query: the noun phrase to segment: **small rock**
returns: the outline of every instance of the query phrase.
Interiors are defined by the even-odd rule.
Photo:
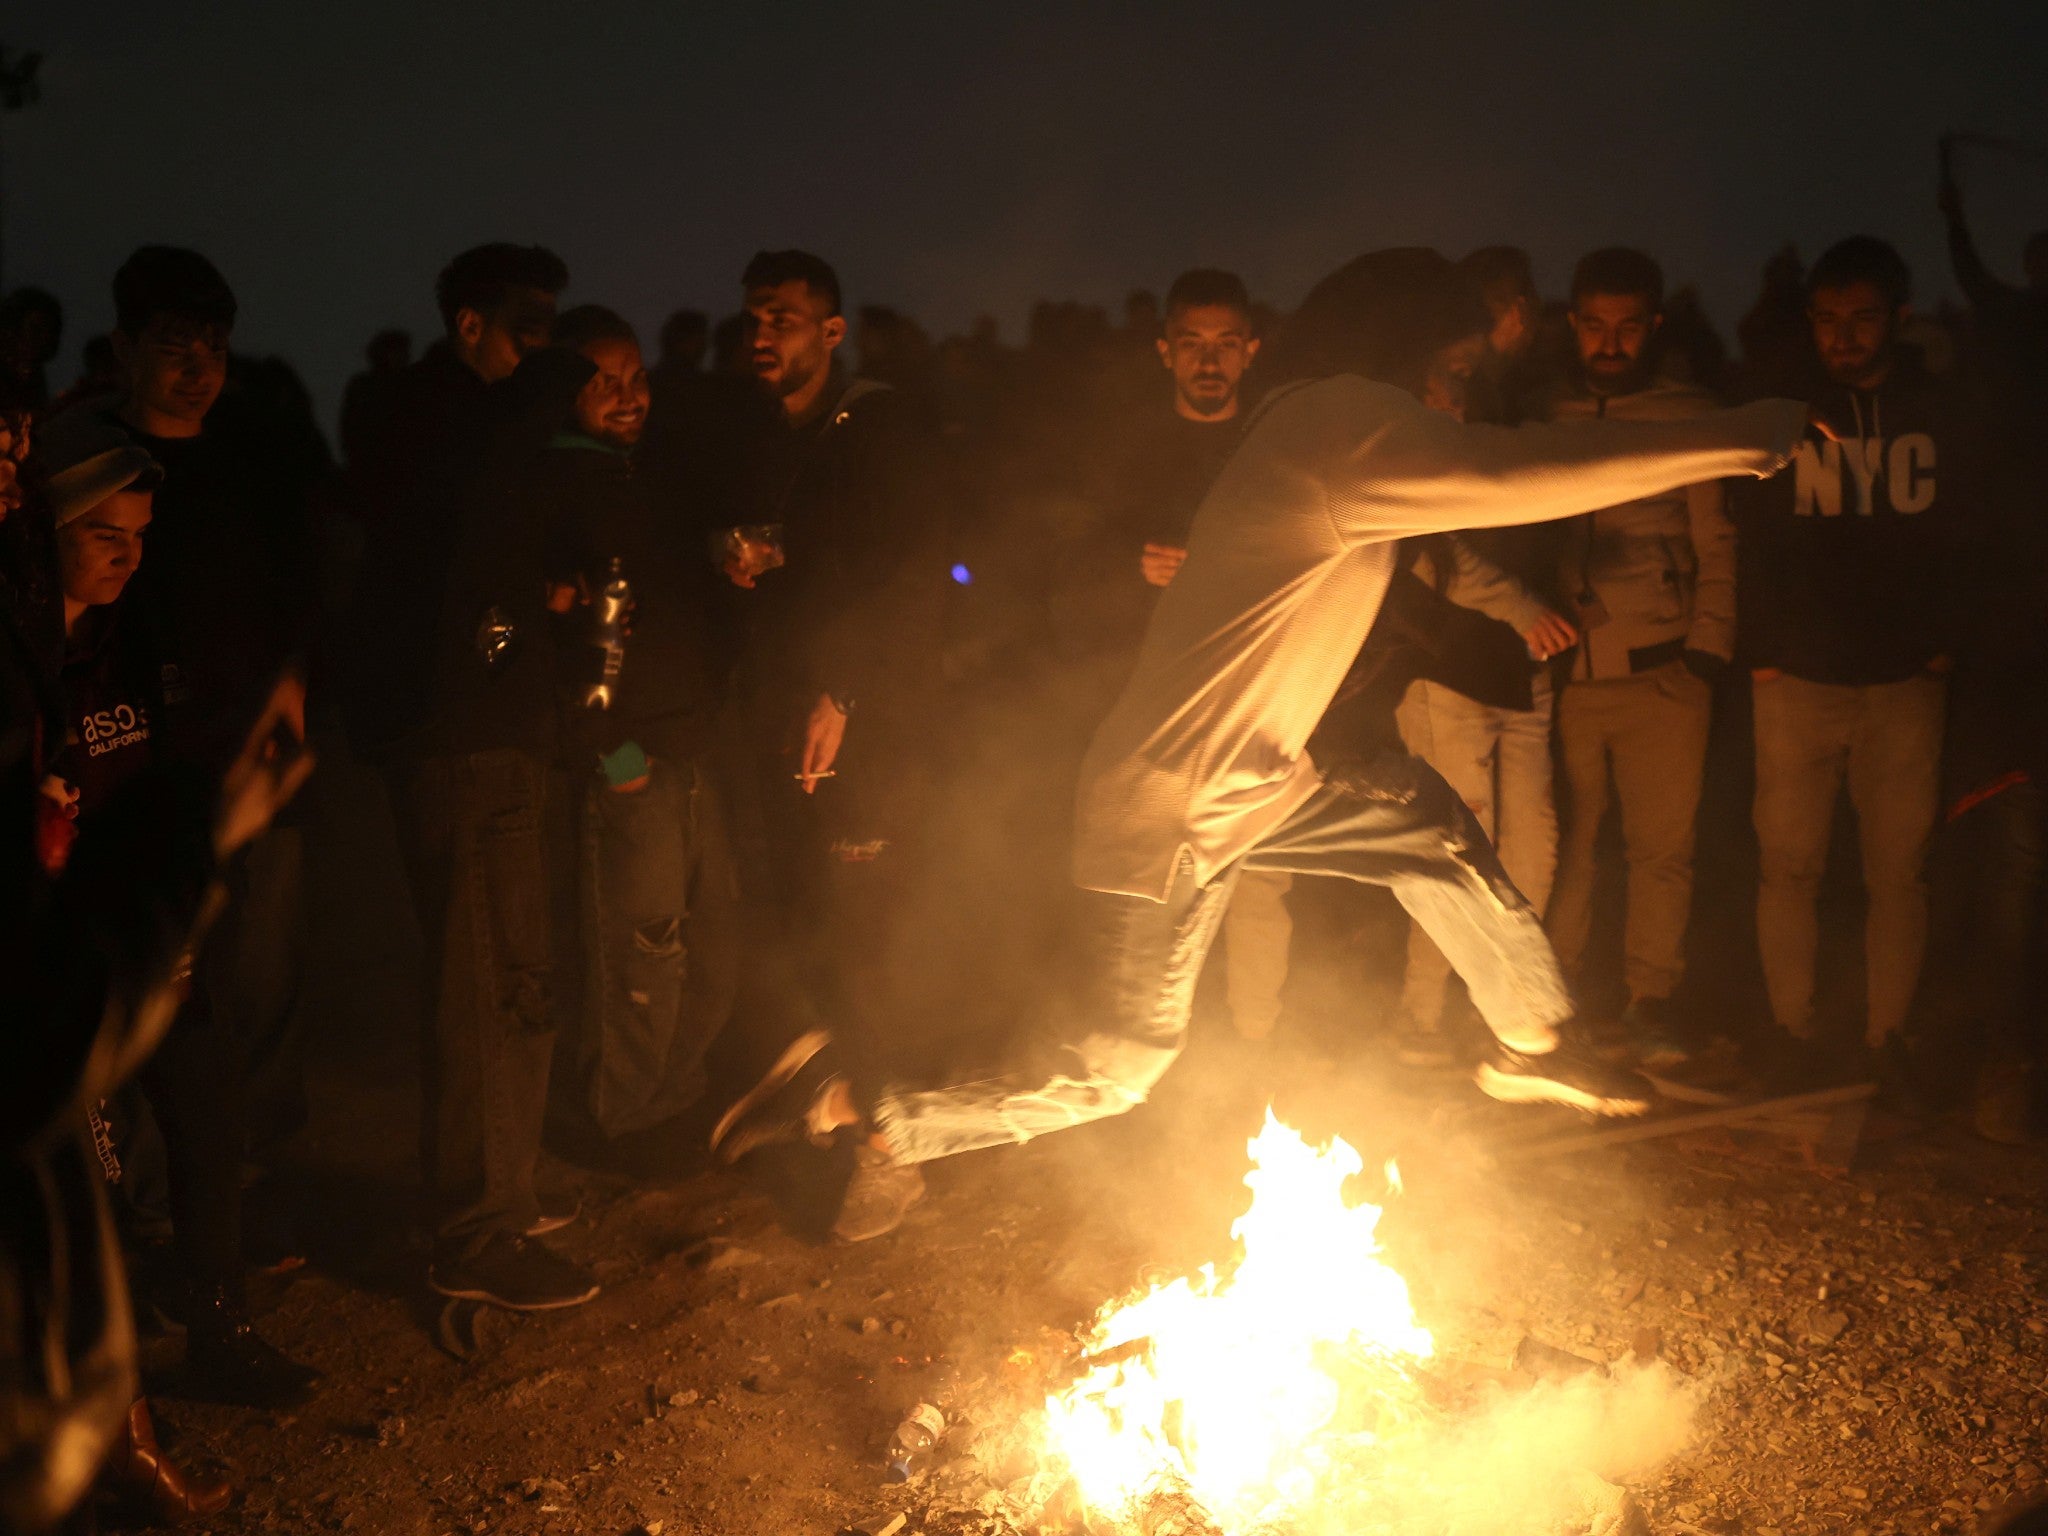
[[[699,1393],[693,1389],[672,1393],[667,1399],[668,1406],[675,1408],[681,1408],[691,1406],[699,1400]]]
[[[864,1336],[872,1336],[880,1333],[883,1326],[879,1318],[867,1316],[860,1319],[857,1326],[859,1332]]]
[[[1810,1337],[1823,1343],[1832,1343],[1839,1339],[1848,1327],[1849,1319],[1845,1313],[1834,1309],[1816,1314],[1809,1323]]]
[[[753,1250],[737,1245],[732,1245],[721,1248],[708,1259],[704,1267],[709,1271],[728,1271],[764,1262],[764,1256]]]

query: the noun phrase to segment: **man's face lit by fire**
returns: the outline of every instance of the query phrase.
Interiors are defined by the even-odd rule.
[[[829,369],[833,352],[846,337],[845,317],[830,313],[830,303],[799,278],[773,286],[763,285],[748,289],[744,302],[744,342],[748,365],[753,375],[774,398],[784,401],[802,394]]]
[[[1881,384],[1891,368],[1893,342],[1906,308],[1892,304],[1876,282],[1859,281],[1815,290],[1809,301],[1808,316],[1818,357],[1830,380],[1845,387],[1871,389]]]
[[[462,360],[488,384],[508,377],[528,353],[548,345],[556,312],[556,296],[539,287],[515,286],[507,288],[500,302],[487,312],[466,307],[457,311],[453,341]]]
[[[598,370],[578,394],[574,412],[580,429],[593,438],[619,448],[632,448],[639,440],[645,425],[650,399],[648,380],[638,343],[626,337],[589,342],[579,350]]]
[[[127,415],[149,429],[159,431],[174,423],[196,433],[220,394],[226,378],[230,337],[226,328],[162,313],[151,317],[133,337],[118,331],[112,333],[116,357],[124,377]]]
[[[1471,380],[1487,355],[1489,343],[1486,333],[1475,333],[1439,350],[1434,357],[1425,376],[1421,399],[1425,406],[1448,415],[1461,422],[1465,420],[1468,393]]]
[[[1247,313],[1230,304],[1185,306],[1169,312],[1158,348],[1161,361],[1174,378],[1178,414],[1193,420],[1224,420],[1236,415],[1241,380],[1260,347]]]
[[[1663,320],[1647,294],[1589,292],[1576,297],[1569,315],[1578,355],[1587,380],[1595,391],[1602,394],[1626,393],[1638,389],[1646,382],[1648,349]]]

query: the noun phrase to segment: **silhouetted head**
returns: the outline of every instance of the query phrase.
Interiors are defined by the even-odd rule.
[[[1441,253],[1425,248],[1397,248],[1370,253],[1353,260],[1317,284],[1268,350],[1264,377],[1268,386],[1341,374],[1356,375],[1401,388],[1434,407],[1462,414],[1464,385],[1485,354],[1492,320],[1472,281]]]
[[[526,353],[548,345],[558,295],[569,285],[567,266],[550,249],[493,242],[462,252],[445,267],[436,281],[436,297],[448,339],[460,359],[488,383],[510,376]]]

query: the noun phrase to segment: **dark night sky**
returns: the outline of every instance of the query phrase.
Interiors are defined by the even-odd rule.
[[[1742,310],[1763,256],[1788,237],[1807,252],[1860,228],[1896,239],[1934,298],[1949,289],[1932,199],[1935,136],[1946,126],[1976,126],[2048,144],[2043,4],[1849,0],[1823,5],[1704,0],[1494,5],[1395,0],[1219,6],[645,0],[583,5],[299,0],[13,0],[0,21],[0,42],[46,52],[43,103],[5,121],[7,279],[52,287],[70,310],[63,380],[85,335],[109,322],[106,282],[126,250],[145,239],[193,244],[216,258],[242,299],[239,345],[296,359],[329,413],[370,332],[392,322],[432,334],[431,278],[448,253],[487,237],[552,244],[572,266],[572,300],[608,301],[648,328],[677,305],[729,309],[737,270],[756,246],[803,243],[838,263],[852,299],[894,303],[943,328],[990,310],[1014,339],[1029,299],[1045,294],[1109,303],[1195,263],[1236,266],[1262,297],[1290,306],[1322,271],[1362,249],[1396,243],[1528,245],[1549,291],[1589,245],[1625,240],[1660,255],[1673,282],[1696,281],[1724,324]],[[2009,271],[2028,221],[2048,222],[2048,172],[1985,162],[1973,177],[1988,252]]]

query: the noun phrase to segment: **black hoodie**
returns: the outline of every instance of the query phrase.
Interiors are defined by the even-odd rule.
[[[1956,562],[1979,482],[1967,425],[1945,389],[1907,352],[1878,389],[1864,392],[1829,383],[1813,391],[1812,403],[1845,441],[1835,443],[1811,428],[1786,472],[1768,481],[1736,483],[1731,505],[1739,530],[1738,580],[1741,654],[1749,667],[1775,668],[1811,682],[1854,686],[1901,682],[1953,651],[1956,633]]]

